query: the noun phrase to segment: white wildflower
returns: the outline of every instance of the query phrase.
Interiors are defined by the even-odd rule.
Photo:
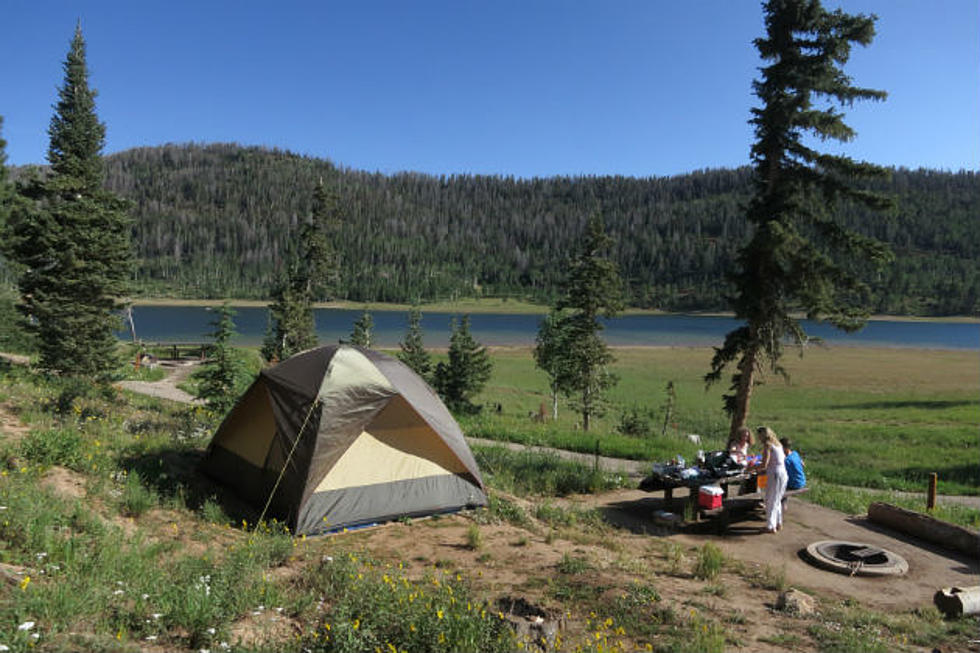
[[[26,631],[32,629],[35,625],[35,621],[27,621],[18,625],[18,631]]]

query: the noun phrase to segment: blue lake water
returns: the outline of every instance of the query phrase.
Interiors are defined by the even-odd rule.
[[[826,324],[804,322],[807,332],[833,345],[980,350],[980,324],[899,320],[874,320],[858,333],[845,334]],[[719,346],[725,335],[739,323],[727,317],[678,315],[630,315],[607,321],[603,338],[612,346]],[[137,336],[145,342],[206,342],[217,312],[204,307],[160,306],[135,306],[133,312]],[[474,314],[470,316],[472,333],[481,344],[491,346],[533,346],[541,316],[522,314]],[[315,318],[320,344],[336,343],[341,339],[348,339],[354,323],[362,315],[363,310],[316,309]],[[404,337],[407,326],[407,313],[396,311],[372,311],[374,347],[396,347]],[[239,307],[234,318],[237,332],[236,345],[255,345],[260,344],[267,329],[267,309],[260,307]],[[452,313],[423,312],[422,327],[426,345],[432,347],[448,346]],[[127,332],[119,334],[121,338],[130,338]]]

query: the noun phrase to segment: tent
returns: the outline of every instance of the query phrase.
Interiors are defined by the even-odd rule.
[[[478,467],[459,427],[436,394],[413,370],[394,358],[360,347],[336,344],[307,351],[262,371],[223,421],[211,441],[202,464],[204,473],[235,489],[240,496],[262,509],[267,519],[273,517],[285,522],[296,534],[314,534],[346,527],[486,505],[486,494]]]

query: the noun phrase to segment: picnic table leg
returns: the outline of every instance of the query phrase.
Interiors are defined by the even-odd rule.
[[[668,507],[672,499],[673,489],[674,488],[668,487],[664,489],[664,497],[666,506],[664,507]]]

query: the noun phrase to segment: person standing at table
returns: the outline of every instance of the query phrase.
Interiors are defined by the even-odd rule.
[[[767,481],[765,493],[765,504],[767,521],[766,532],[774,533],[782,528],[782,501],[787,485],[788,479],[783,448],[774,431],[767,427],[760,427],[756,430],[763,449],[763,458],[762,463],[767,475]]]
[[[806,478],[804,470],[804,463],[798,452],[792,449],[792,444],[789,438],[784,437],[779,439],[785,455],[785,465],[788,477],[787,490],[796,490],[805,487],[806,483]]]

